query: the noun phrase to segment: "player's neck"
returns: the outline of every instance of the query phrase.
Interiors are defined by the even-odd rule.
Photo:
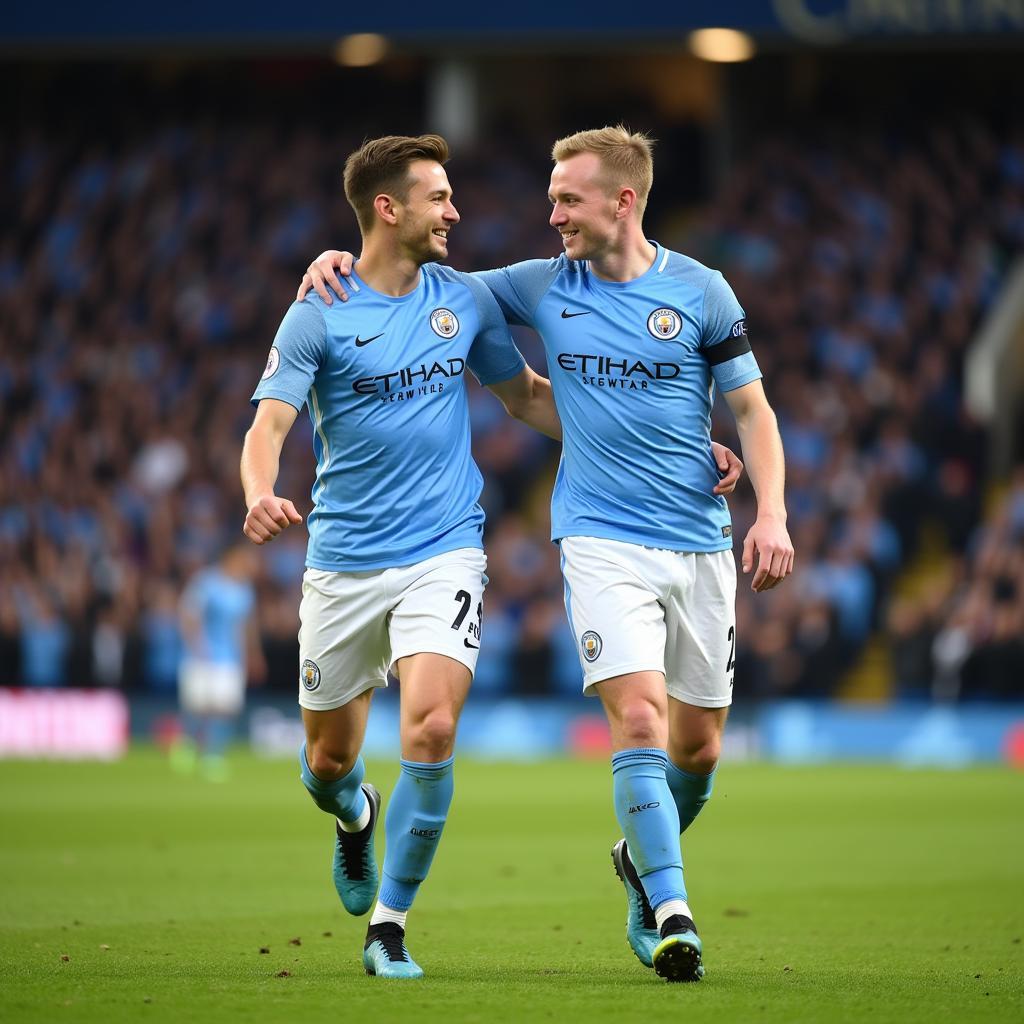
[[[590,259],[590,271],[599,278],[615,282],[625,282],[638,278],[649,270],[657,256],[657,248],[645,239],[642,228],[638,227],[631,231],[624,245],[601,255],[598,259]]]
[[[392,247],[367,240],[364,244],[358,264],[358,276],[373,290],[381,294],[393,297],[401,297],[415,290],[419,283],[420,275],[420,264],[409,258],[393,250]]]

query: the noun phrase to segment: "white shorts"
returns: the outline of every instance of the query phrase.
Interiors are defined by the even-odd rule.
[[[698,707],[725,707],[731,705],[735,655],[735,614],[736,570],[732,552],[685,553],[590,537],[567,537],[560,541],[568,621],[578,644],[586,695],[596,695],[593,686],[603,680],[637,671],[656,671],[664,674],[669,695],[683,702]]]
[[[230,663],[219,663],[187,658],[182,663],[179,670],[179,702],[184,711],[195,714],[237,715],[243,709],[246,683],[245,671],[242,666]]]
[[[483,592],[487,581],[485,555],[479,548],[462,548],[429,558],[415,565],[362,572],[332,572],[309,568],[304,574],[300,616],[299,644],[300,648],[299,704],[306,709],[321,711],[340,707],[368,689],[387,685],[387,670],[401,658],[420,653],[439,653],[460,662],[474,674],[479,651]]]

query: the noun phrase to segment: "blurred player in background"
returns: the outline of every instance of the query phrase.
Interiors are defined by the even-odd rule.
[[[362,961],[368,973],[389,978],[419,978],[423,973],[405,947],[406,917],[440,840],[452,798],[455,730],[478,658],[486,561],[482,548],[481,476],[471,456],[465,369],[494,391],[512,414],[557,439],[561,433],[548,382],[525,366],[496,303],[484,284],[435,263],[447,256],[447,235],[459,220],[444,167],[449,148],[441,136],[387,137],[368,142],[346,161],[344,184],[363,236],[363,256],[348,305],[332,308],[317,300],[293,304],[283,319],[253,401],[259,406],[242,452],[241,473],[248,510],[243,532],[260,545],[302,520],[291,500],[274,494],[282,445],[301,407],[309,406],[317,465],[301,606],[299,699],[307,737],[300,756],[301,779],[317,806],[337,819],[333,879],[345,909],[358,916],[370,910],[379,883],[373,843],[381,796],[364,778],[362,749],[372,690],[386,685],[389,667],[401,682],[401,771],[386,813],[387,846],[380,892],[366,935]]]
[[[774,414],[767,402],[748,339],[744,312],[721,274],[646,239],[641,221],[653,179],[652,143],[620,127],[577,133],[554,144],[550,223],[563,237],[564,255],[473,275],[491,290],[509,323],[535,327],[544,341],[553,391],[564,431],[563,454],[552,496],[552,537],[561,547],[566,609],[580,651],[585,693],[599,695],[611,726],[614,806],[625,837],[611,851],[628,899],[627,938],[639,959],[669,981],[695,981],[703,976],[702,946],[689,908],[678,839],[709,799],[733,685],[736,581],[728,506],[715,487],[716,467],[710,444],[711,409],[716,386],[732,409],[757,499],[758,516],[743,543],[742,563],[757,593],[775,587],[792,571],[794,552],[786,527],[783,451]],[[325,277],[343,295],[333,267],[350,273],[351,254],[328,252],[310,267],[302,283],[327,296]]]
[[[209,779],[222,782],[228,775],[224,754],[244,705],[247,680],[262,681],[266,673],[255,613],[256,596],[253,583],[258,567],[251,548],[240,543],[229,548],[215,565],[196,572],[186,586],[180,600],[179,615],[184,652],[179,671],[179,697],[184,733],[171,749],[172,765],[186,772],[198,766]]]

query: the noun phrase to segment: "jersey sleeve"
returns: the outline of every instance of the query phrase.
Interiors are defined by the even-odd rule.
[[[533,327],[535,313],[541,299],[551,286],[560,269],[560,259],[536,260],[525,261],[494,270],[477,272],[471,275],[475,279],[484,283],[496,300],[506,323]]]
[[[316,299],[293,302],[284,316],[272,345],[262,377],[251,399],[254,406],[266,397],[281,400],[300,410],[305,403],[316,373],[322,364],[326,354],[326,326],[323,313]]]
[[[506,321],[494,297],[487,287],[467,273],[462,279],[473,295],[479,315],[480,325],[467,359],[468,366],[480,382],[485,386],[502,382],[518,375],[525,367],[526,363],[511,337]]]
[[[705,292],[702,319],[701,346],[717,386],[723,392],[733,390],[762,377],[748,339],[745,313],[722,274],[716,271],[711,275]]]

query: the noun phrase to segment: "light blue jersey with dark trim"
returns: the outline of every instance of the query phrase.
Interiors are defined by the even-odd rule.
[[[658,252],[650,269],[637,279],[621,283],[604,281],[590,272],[589,263],[566,258],[529,261],[473,275],[487,284],[509,322],[534,327],[543,339],[553,391],[563,429],[563,452],[552,496],[552,537],[589,536],[687,552],[724,550],[732,547],[730,514],[725,499],[711,493],[719,478],[710,447],[710,427],[715,385],[727,392],[762,377],[747,340],[745,314],[722,275],[692,259],[655,244]]]
[[[483,481],[470,452],[470,422],[464,375],[467,368],[486,386],[518,375],[526,365],[489,290],[469,276],[433,263],[422,267],[416,290],[397,299],[373,291],[353,272],[348,302],[327,306],[314,293],[289,308],[279,329],[253,403],[272,397],[300,409],[307,404],[314,429],[313,446],[317,464],[306,565],[329,571],[360,571],[406,565],[461,547],[480,547],[484,515],[478,501]]]

